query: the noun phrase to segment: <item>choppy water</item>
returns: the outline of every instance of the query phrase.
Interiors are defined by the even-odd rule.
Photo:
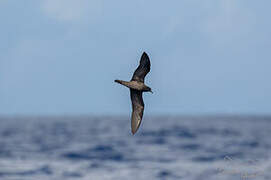
[[[271,117],[204,117],[200,118],[184,117],[167,117],[145,117],[141,127],[136,135],[132,136],[130,132],[130,119],[123,117],[102,117],[98,118],[84,117],[38,118],[0,118],[0,180],[60,180],[73,179],[100,180],[106,179],[123,180],[169,179],[202,180],[237,180],[244,179],[271,180]]]

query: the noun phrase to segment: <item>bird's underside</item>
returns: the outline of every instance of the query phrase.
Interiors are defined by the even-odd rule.
[[[132,105],[131,127],[132,132],[134,135],[137,131],[141,123],[143,115],[144,109],[144,104],[142,95],[144,91],[145,92],[150,91],[151,93],[151,88],[150,88],[144,84],[144,81],[145,77],[150,70],[150,61],[148,55],[144,52],[141,57],[140,63],[136,70],[135,71],[131,80],[131,81],[114,80],[116,81],[115,82],[119,83],[129,88],[130,88],[130,94]]]

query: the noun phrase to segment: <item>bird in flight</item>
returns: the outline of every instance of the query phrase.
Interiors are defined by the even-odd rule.
[[[125,86],[129,88],[130,90],[130,95],[132,103],[132,112],[131,123],[131,127],[132,135],[136,133],[141,123],[143,115],[144,107],[143,97],[142,96],[143,92],[152,92],[151,88],[145,85],[144,82],[145,77],[150,71],[150,60],[147,54],[144,52],[141,57],[139,66],[138,66],[133,75],[131,80],[130,81],[116,80],[114,81]]]

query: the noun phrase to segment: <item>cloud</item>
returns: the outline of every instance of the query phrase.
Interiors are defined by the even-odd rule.
[[[101,7],[102,1],[100,0],[48,0],[43,0],[42,5],[43,12],[48,16],[54,19],[61,21],[79,21],[85,19],[93,19],[93,17],[97,16],[101,11]]]

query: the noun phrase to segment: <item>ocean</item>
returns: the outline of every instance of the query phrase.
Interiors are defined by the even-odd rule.
[[[202,117],[184,116],[161,116],[145,117],[138,132],[133,136],[130,131],[130,117],[118,116],[89,117],[85,116],[66,116],[61,117],[0,117],[0,180],[65,180],[69,179],[92,180],[147,180],[151,179],[166,180],[244,180],[250,179],[261,180],[271,180],[271,117],[265,116],[206,116]]]

